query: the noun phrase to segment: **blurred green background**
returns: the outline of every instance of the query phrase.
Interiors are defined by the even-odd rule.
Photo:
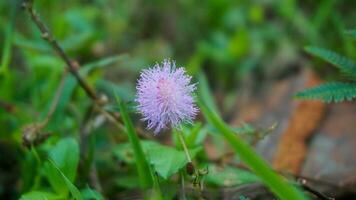
[[[351,58],[356,58],[356,47],[343,32],[356,26],[356,1],[348,0],[299,1],[291,0],[280,1],[274,0],[242,0],[238,1],[218,0],[195,1],[191,0],[176,0],[172,1],[158,0],[147,1],[139,0],[64,0],[60,1],[36,0],[35,7],[49,27],[55,37],[68,54],[86,68],[85,76],[97,90],[111,95],[113,87],[126,101],[132,101],[135,94],[135,84],[140,70],[166,58],[175,59],[178,66],[184,66],[191,75],[196,75],[200,72],[204,72],[213,92],[222,94],[223,98],[233,98],[236,93],[247,84],[253,84],[257,89],[267,79],[277,79],[300,68],[311,66],[325,79],[335,79],[334,69],[319,60],[315,60],[312,64],[303,51],[303,47],[310,44],[327,47]],[[1,0],[0,5],[0,184],[0,197],[16,198],[31,188],[34,172],[28,167],[32,161],[28,156],[28,152],[21,145],[22,126],[43,119],[49,108],[63,71],[65,64],[41,37],[40,33],[21,8],[21,0]],[[77,85],[72,77],[66,77],[63,94],[53,119],[45,129],[53,133],[52,141],[64,136],[77,135],[87,109],[92,102]],[[96,147],[102,160],[109,159],[109,153],[111,137],[123,137],[120,135],[108,136],[107,132],[115,132],[115,127],[108,125],[96,129],[97,134]],[[115,168],[115,164],[109,165],[106,161],[99,162],[100,172],[104,178],[110,176],[110,168]],[[113,180],[108,179],[105,184],[112,188]]]

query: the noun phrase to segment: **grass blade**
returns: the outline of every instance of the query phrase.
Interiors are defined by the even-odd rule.
[[[6,25],[5,32],[5,37],[3,51],[1,59],[0,74],[5,74],[5,76],[8,72],[8,68],[10,63],[11,55],[11,53],[13,37],[13,28],[15,19],[16,5],[14,4],[12,4],[11,8],[11,12],[10,17],[11,21]]]
[[[288,200],[295,200],[306,199],[306,197],[294,187],[290,185],[285,181],[270,168],[267,163],[256,154],[251,147],[244,142],[232,131],[228,127],[221,119],[217,114],[213,112],[209,109],[201,102],[199,102],[202,112],[205,117],[225,138],[244,162],[257,174],[260,178],[271,190],[275,194],[281,199]]]
[[[204,101],[209,109],[215,111],[213,112],[219,113],[218,109],[215,103],[214,102],[214,98],[210,91],[210,90],[209,86],[208,81],[204,73],[202,72],[197,75],[197,77],[199,82],[198,87],[198,91],[201,98],[205,100]]]
[[[119,54],[121,55],[116,55],[107,57],[90,63],[85,64],[80,70],[80,73],[84,76],[85,76],[91,71],[95,69],[97,69],[107,67],[115,64],[128,58],[128,55],[126,54]]]
[[[80,192],[76,186],[71,182],[59,168],[55,163],[53,160],[49,159],[48,166],[48,167],[52,168],[52,172],[54,170],[60,175],[64,182],[66,186],[70,192],[74,200],[83,200],[83,198]]]
[[[128,114],[127,109],[124,103],[120,99],[116,94],[116,99],[119,105],[120,112],[125,125],[129,140],[131,144],[134,151],[134,155],[138,172],[140,183],[142,189],[147,189],[152,187],[153,183],[152,176],[151,178],[150,168],[146,158],[141,144],[135,130],[133,126],[133,124]]]

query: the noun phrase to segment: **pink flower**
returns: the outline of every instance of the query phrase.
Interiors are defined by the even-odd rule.
[[[158,63],[151,68],[143,70],[137,84],[137,95],[135,100],[138,104],[138,110],[143,116],[143,120],[148,121],[148,129],[154,129],[154,132],[157,133],[168,126],[177,127],[182,123],[192,123],[192,121],[195,117],[198,111],[198,109],[195,104],[195,100],[193,97],[193,93],[196,89],[196,85],[190,83],[192,77],[186,74],[186,73],[183,67],[176,68],[175,62],[168,59],[166,59],[159,65]]]

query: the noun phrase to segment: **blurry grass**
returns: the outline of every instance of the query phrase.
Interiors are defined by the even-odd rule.
[[[120,111],[120,113],[125,125],[128,137],[134,151],[134,155],[138,172],[139,179],[142,189],[148,189],[152,187],[153,183],[151,172],[150,168],[144,153],[139,139],[136,132],[135,131],[133,124],[128,114],[126,106],[123,101],[121,101],[120,97],[116,94],[116,99],[119,105]]]
[[[200,72],[197,77],[198,77],[198,82],[199,80],[198,89],[199,97],[203,99],[205,103],[208,108],[216,113],[219,113],[217,108],[214,102],[213,96],[210,91],[207,79],[204,73]]]
[[[78,189],[65,175],[59,168],[55,163],[53,160],[49,159],[48,165],[48,168],[51,168],[51,170],[52,171],[50,172],[60,174],[55,176],[60,176],[63,180],[65,184],[65,187],[67,187],[72,196],[75,200],[83,200],[83,199],[82,195]]]
[[[11,6],[10,22],[8,22],[5,28],[5,34],[4,45],[2,49],[2,53],[0,70],[0,74],[7,75],[9,66],[11,59],[11,54],[12,44],[14,32],[14,25],[16,8],[15,6]]]

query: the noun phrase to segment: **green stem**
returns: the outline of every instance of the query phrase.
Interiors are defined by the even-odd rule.
[[[179,139],[182,145],[184,151],[186,155],[188,162],[190,162],[191,164],[192,160],[187,147],[181,131],[176,131]]]
[[[42,165],[42,161],[36,149],[32,144],[31,147],[31,151],[35,157],[35,158],[39,165]]]
[[[184,200],[188,199],[186,198],[185,185],[184,174],[182,170],[180,170],[180,174],[181,182],[182,191],[181,198]]]

